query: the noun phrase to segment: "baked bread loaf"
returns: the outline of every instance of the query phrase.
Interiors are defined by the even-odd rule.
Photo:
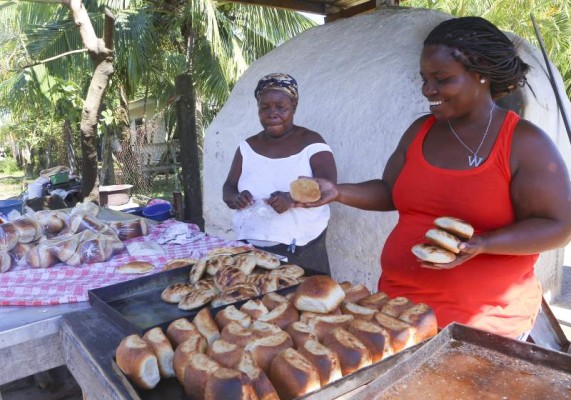
[[[233,257],[226,255],[221,255],[217,256],[206,259],[206,273],[212,276],[215,276],[219,269],[226,266],[230,266],[234,264],[234,260]]]
[[[114,272],[125,274],[143,274],[148,272],[154,269],[154,265],[148,262],[140,261],[132,261],[117,267]],[[109,258],[111,255],[109,253]],[[101,242],[98,243],[102,244]]]
[[[256,265],[260,267],[265,269],[272,270],[279,268],[281,265],[280,260],[274,255],[262,250],[256,249],[251,250],[251,254],[255,255],[256,259]]]
[[[316,340],[308,340],[297,350],[303,355],[315,366],[316,366],[319,373],[321,387],[342,377],[340,362],[337,354],[327,347],[323,345]]]
[[[181,268],[189,265],[193,265],[199,262],[195,259],[191,258],[177,258],[175,259],[169,260],[169,261],[165,263],[162,270],[165,271]]]
[[[469,239],[473,236],[474,230],[471,224],[467,222],[457,218],[453,217],[444,216],[435,219],[434,224],[439,228],[465,239]]]
[[[206,340],[201,335],[197,333],[177,346],[173,355],[173,366],[176,378],[178,379],[181,384],[184,384],[185,374],[185,370],[192,353],[205,353],[208,347]]]
[[[160,375],[163,378],[171,378],[175,376],[173,365],[173,359],[174,353],[172,345],[160,327],[155,327],[146,332],[143,337],[157,358]]]
[[[281,328],[273,324],[255,320],[249,328],[258,339],[263,337],[270,336],[284,332]]]
[[[247,314],[239,310],[233,305],[231,305],[219,311],[214,318],[218,327],[222,330],[223,328],[231,322],[236,322],[243,326],[244,328],[248,328],[252,322],[251,317]]]
[[[433,244],[451,252],[457,254],[461,251],[458,246],[462,243],[459,238],[445,231],[445,230],[433,228],[427,231],[425,235],[426,239]]]
[[[438,329],[436,317],[433,311],[427,304],[419,303],[401,313],[398,317],[400,319],[411,324],[414,328],[413,332],[414,334],[414,342],[419,343],[436,335],[438,331]]]
[[[18,236],[13,226],[8,223],[0,225],[0,247],[7,252],[11,251],[15,247],[18,242]]]
[[[455,254],[442,248],[441,247],[429,244],[418,244],[413,246],[411,250],[414,255],[421,260],[432,263],[440,264],[444,264],[449,263],[455,260],[456,258]]]
[[[381,360],[388,355],[393,353],[387,348],[388,342],[388,334],[385,329],[369,321],[361,320],[354,320],[348,328],[348,331],[363,343],[371,353],[372,362],[376,362]]]
[[[209,345],[210,345],[221,337],[221,334],[217,325],[209,309],[207,308],[203,308],[196,314],[193,320],[193,323],[202,336],[206,339]]]
[[[355,303],[371,294],[367,287],[361,283],[356,285],[351,285],[350,287],[344,288],[342,287],[345,293],[345,300],[343,301]]]
[[[329,333],[336,328],[342,328],[347,329],[351,323],[355,318],[351,315],[319,315],[309,320],[308,323],[309,327],[313,330],[320,341]]]
[[[243,253],[245,254],[240,254],[233,257],[234,259],[234,266],[241,270],[246,276],[250,275],[256,266],[257,259],[255,255],[247,253]]]
[[[220,340],[215,341],[212,345],[207,348],[206,354],[221,365],[230,368],[234,368],[237,366],[244,355],[245,352],[243,348],[234,343],[232,343],[223,339],[218,339]]]
[[[180,302],[185,296],[194,290],[193,285],[186,283],[175,283],[168,286],[162,291],[161,295],[161,299],[167,303],[176,304]]]
[[[221,255],[227,255],[231,256],[239,254],[248,252],[252,250],[251,246],[242,245],[244,246],[226,247],[221,247],[213,249],[209,251],[207,257],[210,258]]]
[[[271,311],[259,317],[258,320],[264,322],[271,323],[281,328],[281,329],[285,329],[288,325],[299,320],[299,313],[292,304],[288,303],[282,303]]]
[[[207,304],[214,299],[217,295],[217,291],[211,289],[207,289],[203,288],[199,289],[195,288],[183,297],[178,304],[178,308],[182,310],[191,310],[199,308]]]
[[[340,306],[342,313],[348,315],[352,315],[356,319],[360,319],[370,321],[373,319],[374,315],[377,311],[377,310],[370,308],[364,307],[355,303],[344,301]]]
[[[205,389],[205,400],[217,400],[221,399],[244,400],[256,400],[258,397],[247,376],[240,371],[228,368],[220,368],[207,377]]]
[[[301,267],[294,264],[287,264],[280,266],[280,268],[270,271],[270,276],[285,276],[293,278],[298,278],[304,276],[305,270]]]
[[[214,276],[214,282],[217,288],[222,292],[226,289],[235,285],[246,281],[246,276],[239,267],[231,266],[224,266],[219,269]]]
[[[260,299],[250,299],[240,307],[241,311],[247,314],[254,320],[258,319],[261,316],[268,313],[269,311],[265,305],[264,305]]]
[[[255,390],[259,400],[280,400],[276,391],[266,373],[260,368],[256,364],[250,354],[246,352],[238,364],[236,369],[246,374]]]
[[[396,353],[415,344],[414,339],[414,327],[409,323],[381,312],[380,312],[375,315],[373,322],[385,329],[389,335],[391,350]]]
[[[232,321],[223,328],[220,334],[220,338],[231,343],[233,343],[241,347],[245,347],[248,343],[257,338],[252,330],[248,329],[244,327],[238,322]]]
[[[344,329],[340,328],[336,328],[323,339],[323,344],[337,354],[341,365],[341,369],[343,376],[350,374],[364,367],[372,364],[372,359],[370,351],[361,341]]]
[[[361,299],[357,301],[357,304],[371,309],[380,310],[384,305],[384,304],[390,300],[390,297],[386,293],[382,292],[377,292]]]
[[[166,331],[166,335],[169,339],[174,349],[181,343],[193,336],[200,334],[195,325],[185,318],[180,318],[170,323]]]
[[[217,370],[221,368],[220,365],[205,354],[201,353],[192,353],[189,356],[185,370],[184,377],[184,390],[188,399],[193,400],[204,400],[205,396],[205,384],[210,376]]]
[[[245,348],[246,351],[250,352],[257,364],[264,372],[269,373],[270,365],[277,354],[286,349],[293,347],[293,343],[288,334],[284,331],[279,331],[281,332],[272,335],[259,338],[249,343]],[[273,380],[270,376],[270,378],[274,384]]]
[[[269,377],[279,395],[281,400],[291,400],[320,388],[321,386],[319,373],[316,366],[311,363],[307,358],[292,348],[290,348],[278,353],[271,363]]]
[[[203,276],[206,270],[206,266],[207,260],[205,259],[199,259],[191,268],[189,272],[189,281],[191,284],[195,284],[200,281],[200,280]]]
[[[317,340],[317,337],[315,333],[310,327],[310,326],[300,321],[296,321],[287,326],[286,331],[292,339],[296,349],[300,349],[306,341],[311,340]]]
[[[262,302],[266,307],[270,311],[277,307],[283,303],[289,303],[289,301],[283,296],[277,293],[268,293],[262,297]]]
[[[321,198],[321,194],[320,189],[318,183],[314,180],[306,178],[300,178],[295,180],[290,183],[290,195],[293,200],[297,202],[304,203],[313,202],[317,201]]]
[[[137,335],[129,335],[122,340],[116,350],[116,361],[118,366],[125,375],[130,378],[137,387],[144,389],[151,389],[155,387],[160,380],[160,375],[157,358],[148,344],[142,338]]]
[[[246,300],[259,295],[259,293],[256,287],[249,283],[245,282],[241,282],[227,288],[216,296],[211,303],[213,307],[219,307],[225,305],[234,303],[239,301]]]
[[[403,311],[414,306],[414,303],[407,298],[399,296],[391,299],[381,308],[381,312],[394,317],[398,317]]]
[[[13,258],[8,252],[4,250],[0,250],[0,273],[2,273],[6,272],[10,270],[13,264]]]
[[[328,313],[336,309],[345,298],[345,293],[339,284],[330,277],[323,275],[315,275],[308,278],[298,286],[293,297],[293,304],[299,311],[307,311],[319,313]]]

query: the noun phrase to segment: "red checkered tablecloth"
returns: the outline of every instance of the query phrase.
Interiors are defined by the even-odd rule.
[[[182,244],[166,244],[162,246],[166,256],[130,256],[126,249],[108,261],[101,263],[87,264],[77,267],[73,267],[60,263],[46,269],[33,269],[25,265],[17,266],[8,272],[0,274],[0,306],[38,306],[80,302],[88,300],[88,290],[102,287],[152,274],[159,273],[166,262],[175,258],[201,258],[211,249],[222,247],[244,245],[239,241],[228,241],[207,235],[195,241]],[[153,226],[147,236],[132,239],[124,243],[143,242],[156,242],[168,228],[181,223],[174,220],[168,220],[160,224]],[[131,261],[146,261],[151,263],[156,267],[145,274],[123,274],[115,272],[115,268]],[[199,229],[196,225],[187,224],[190,232],[198,233]]]

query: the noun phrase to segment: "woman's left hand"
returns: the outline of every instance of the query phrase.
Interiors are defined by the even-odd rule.
[[[443,264],[429,263],[419,260],[421,264],[420,265],[425,268],[442,270],[443,269],[451,269],[456,267],[475,257],[480,254],[484,253],[484,240],[480,237],[472,237],[469,241],[463,242],[459,245],[460,253],[456,254],[456,259],[452,262]]]
[[[290,194],[286,192],[282,192],[276,191],[270,195],[270,197],[265,202],[272,207],[276,212],[280,214],[286,211],[290,208],[294,206],[294,202],[290,196]]]

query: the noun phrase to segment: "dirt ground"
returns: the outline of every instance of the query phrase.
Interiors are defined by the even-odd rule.
[[[63,366],[25,378],[0,386],[0,400],[82,400],[83,398],[81,390],[73,377],[65,366]]]

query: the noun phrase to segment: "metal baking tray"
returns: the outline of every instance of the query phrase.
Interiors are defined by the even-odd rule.
[[[411,356],[371,382],[364,389],[350,398],[354,400],[424,399],[424,400],[453,398],[466,400],[477,399],[508,399],[512,400],[535,399],[550,400],[571,398],[571,355],[561,352],[485,332],[459,324],[451,324]]]
[[[91,306],[101,311],[108,318],[115,323],[127,334],[136,333],[141,335],[150,329],[158,326],[165,330],[172,321],[183,317],[192,319],[201,309],[189,310],[180,310],[177,305],[164,302],[161,298],[162,291],[171,284],[188,282],[191,265],[175,269],[87,291]],[[275,293],[285,295],[296,289],[297,285],[279,290]],[[210,307],[213,316],[226,305],[221,307]],[[305,269],[305,276],[315,275],[318,273]],[[238,307],[248,300],[243,300],[232,304]]]

